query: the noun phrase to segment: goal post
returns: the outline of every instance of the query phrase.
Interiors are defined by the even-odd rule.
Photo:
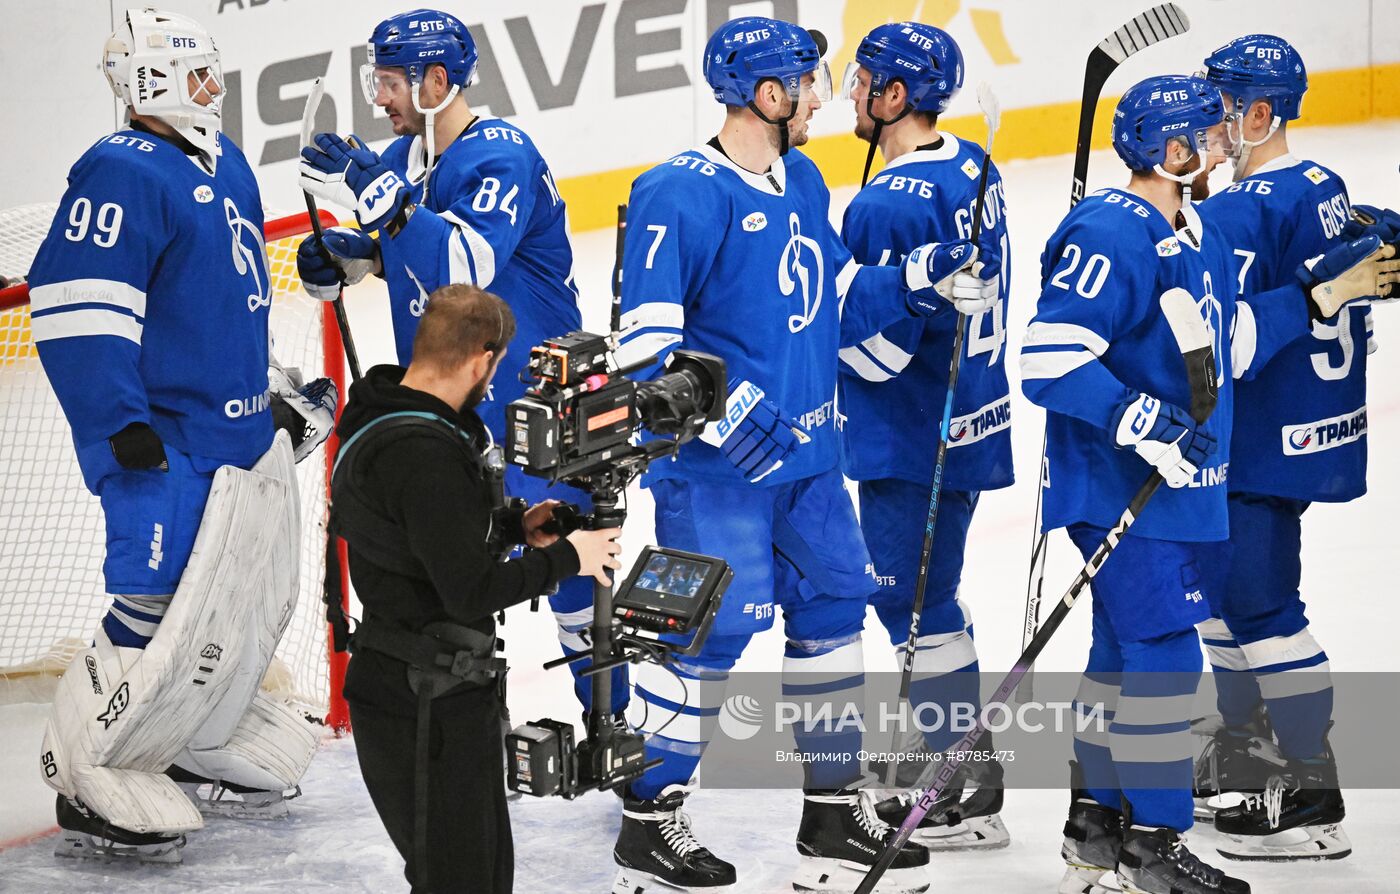
[[[47,701],[72,655],[89,642],[109,603],[101,572],[105,535],[99,500],[87,491],[79,471],[68,425],[45,376],[30,333],[28,287],[22,282],[0,289],[0,701]],[[349,728],[348,711],[341,695],[347,655],[332,653],[322,602],[329,475],[338,441],[333,433],[325,446],[297,466],[301,497],[300,590],[297,605],[263,686],[339,733]],[[302,213],[268,220],[264,228],[272,295],[270,326],[278,359],[284,366],[299,368],[305,377],[330,376],[346,397],[343,347],[331,307],[304,293],[295,270],[296,248],[311,226],[310,215]],[[0,276],[11,281],[25,277],[57,209],[56,203],[0,209]],[[326,227],[337,225],[334,216],[322,210],[320,220]],[[348,579],[341,551],[342,579]]]

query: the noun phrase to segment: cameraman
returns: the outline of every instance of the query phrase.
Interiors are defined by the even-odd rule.
[[[345,684],[363,779],[388,833],[407,864],[405,872],[414,892],[510,892],[513,878],[513,851],[504,791],[500,693],[505,661],[496,656],[493,613],[537,596],[562,579],[578,574],[607,581],[607,569],[618,569],[618,529],[573,532],[564,539],[545,531],[556,503],[549,500],[523,511],[493,513],[492,477],[481,457],[490,440],[475,411],[516,328],[510,308],[501,299],[474,286],[448,285],[431,294],[415,337],[410,367],[377,366],[352,387],[338,430],[343,446],[332,483],[332,529],[348,543],[350,575],[365,615],[351,639],[352,655]],[[537,548],[504,563],[494,554],[513,542]]]

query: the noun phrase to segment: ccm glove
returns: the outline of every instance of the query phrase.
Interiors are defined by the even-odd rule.
[[[386,166],[375,152],[365,147],[360,139],[352,135],[348,141],[335,134],[323,133],[315,136],[314,145],[302,149],[298,175],[301,188],[312,195],[353,210],[362,230],[368,232],[379,231],[404,212],[409,200],[409,189],[401,177]]]
[[[730,383],[724,418],[707,426],[700,436],[703,441],[719,448],[727,458],[750,483],[757,483],[780,467],[800,445],[810,440],[798,423],[788,418],[770,401],[765,398],[763,390],[747,380],[732,379]]]
[[[375,269],[378,258],[378,244],[374,239],[362,231],[345,227],[334,227],[324,231],[324,239],[320,240],[313,234],[306,237],[299,246],[297,256],[297,270],[307,292],[313,297],[323,301],[337,300],[344,285],[355,285]]]
[[[1178,488],[1189,484],[1208,457],[1215,452],[1217,445],[1215,438],[1201,430],[1186,411],[1142,393],[1126,400],[1116,409],[1111,426],[1118,446],[1124,448],[1131,447],[1147,462],[1155,467],[1170,487]]]
[[[1357,300],[1382,300],[1398,297],[1397,286],[1400,282],[1400,260],[1396,259],[1396,246],[1383,243],[1380,236],[1368,235],[1337,246],[1299,266],[1295,272],[1310,300],[1309,310],[1316,319],[1330,319],[1345,305]]]
[[[338,401],[338,388],[330,378],[319,378],[301,386],[299,372],[271,365],[268,371],[270,392],[272,396],[271,407],[275,428],[289,432],[293,448],[295,461],[300,462],[325,441],[333,429]]]
[[[119,465],[128,470],[156,470],[167,472],[169,468],[167,459],[161,439],[148,424],[143,422],[133,422],[110,438],[109,443],[115,458]]]
[[[986,309],[995,303],[999,285],[996,275],[999,271],[999,264],[975,265],[978,251],[969,240],[958,240],[953,242],[925,244],[914,249],[903,262],[904,281],[909,291],[905,301],[914,314],[927,317],[939,313],[950,302],[959,313],[972,314]],[[991,276],[990,282],[982,277]]]
[[[1353,205],[1351,218],[1341,231],[1344,239],[1352,240],[1369,235],[1378,235],[1383,243],[1400,243],[1400,212],[1366,205]]]

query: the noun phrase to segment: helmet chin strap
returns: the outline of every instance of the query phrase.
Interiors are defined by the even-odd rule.
[[[428,196],[429,182],[435,159],[435,115],[445,109],[460,91],[460,87],[454,84],[445,97],[438,105],[425,110],[420,103],[420,90],[422,81],[412,83],[411,95],[415,110],[425,116],[424,141],[426,155],[422,197],[418,204],[426,203]]]
[[[1270,140],[1282,124],[1281,116],[1273,115],[1269,130],[1260,140],[1249,140],[1244,137],[1243,129],[1243,117],[1238,119],[1239,128],[1238,137],[1239,153],[1232,158],[1233,172],[1233,181],[1237,182],[1242,179],[1252,150]]]
[[[788,129],[788,124],[795,116],[798,105],[798,99],[794,99],[789,95],[790,104],[787,114],[777,119],[772,119],[763,114],[757,106],[756,101],[750,101],[746,107],[761,120],[774,126],[778,129],[779,143],[779,157],[784,156],[790,147]]]
[[[867,183],[873,162],[873,157],[879,142],[882,130],[886,126],[890,126],[901,120],[912,110],[912,106],[906,101],[902,110],[893,118],[887,121],[875,115],[873,109],[873,102],[877,95],[873,93],[867,96],[866,110],[874,125],[866,158],[861,180],[862,189]]]

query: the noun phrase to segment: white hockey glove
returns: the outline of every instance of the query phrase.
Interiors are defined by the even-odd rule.
[[[1396,245],[1381,242],[1379,235],[1369,235],[1337,246],[1307,261],[1295,271],[1311,301],[1310,310],[1314,316],[1323,319],[1331,318],[1346,304],[1359,300],[1384,301],[1400,297],[1400,260],[1396,260]]]
[[[357,284],[367,275],[376,271],[380,265],[378,243],[366,233],[346,227],[332,227],[324,231],[324,239],[318,240],[314,234],[307,236],[299,246],[297,256],[297,273],[309,295],[323,301],[334,301],[339,297],[343,286]]]
[[[270,366],[268,371],[270,392],[272,396],[271,406],[275,428],[287,431],[292,441],[295,461],[299,463],[327,439],[335,424],[335,413],[338,403],[338,389],[330,378],[319,378],[299,388],[300,374],[295,370],[284,370],[277,366]]]
[[[365,147],[363,141],[353,135],[347,140],[335,134],[323,133],[314,137],[314,145],[302,149],[299,170],[300,187],[312,195],[353,210],[362,230],[369,232],[380,230],[402,213],[409,201],[409,189],[403,179],[384,164],[376,153]]]
[[[1215,451],[1217,444],[1215,438],[1201,430],[1186,411],[1148,395],[1140,393],[1125,400],[1116,410],[1111,426],[1118,447],[1132,447],[1141,458],[1156,468],[1170,487],[1179,488],[1189,484],[1204,463]]]
[[[989,257],[985,263],[978,263],[979,250],[965,239],[951,242],[926,244],[914,249],[905,260],[903,267],[906,287],[910,290],[906,300],[910,309],[916,315],[933,316],[950,302],[959,313],[973,315],[994,305],[999,291],[1000,258]]]

